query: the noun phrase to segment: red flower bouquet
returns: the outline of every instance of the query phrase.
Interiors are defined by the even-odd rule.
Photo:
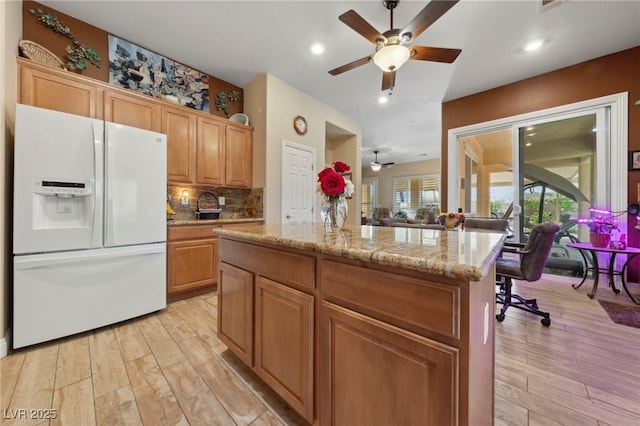
[[[333,168],[327,167],[318,173],[318,181],[320,185],[320,189],[328,198],[337,197],[341,195],[350,196],[353,192],[353,184],[344,178],[341,174],[350,170],[350,167],[345,163],[339,161],[335,163]]]

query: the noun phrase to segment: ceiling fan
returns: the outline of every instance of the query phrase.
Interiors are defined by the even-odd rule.
[[[378,150],[374,150],[375,157],[375,161],[374,162],[370,162],[370,166],[372,170],[377,172],[378,171],[383,167],[388,168],[392,167],[395,163],[394,162],[382,163],[378,162],[377,155],[379,151]]]
[[[401,0],[384,0],[383,4],[390,12],[390,29],[382,34],[361,17],[356,11],[350,10],[339,16],[340,20],[376,46],[376,53],[328,71],[332,75],[337,75],[373,61],[383,71],[382,90],[393,89],[395,85],[396,72],[408,59],[452,63],[462,51],[457,49],[417,46],[406,45],[411,42],[456,4],[460,0],[433,0],[415,16],[413,20],[403,29],[393,28],[393,11]]]

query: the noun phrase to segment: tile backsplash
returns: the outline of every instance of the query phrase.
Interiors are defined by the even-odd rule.
[[[220,218],[225,219],[248,218],[263,218],[263,188],[244,189],[219,187],[217,188],[169,185],[167,187],[167,198],[172,208],[176,213],[175,220],[182,220],[195,219],[195,213],[198,197],[205,192],[211,192],[218,197],[225,197],[225,204],[217,207],[222,209]],[[182,205],[182,195],[184,190],[188,191],[188,204]]]

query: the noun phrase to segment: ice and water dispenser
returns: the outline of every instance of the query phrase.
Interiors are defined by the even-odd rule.
[[[67,181],[67,180],[35,178],[32,185],[33,199],[33,220],[32,225],[34,230],[41,229],[71,228],[92,226],[95,207],[95,199],[92,181]]]

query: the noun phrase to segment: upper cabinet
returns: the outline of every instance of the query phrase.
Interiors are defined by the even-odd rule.
[[[56,69],[18,57],[18,102],[24,104],[55,110],[163,133],[167,135],[167,171],[168,183],[250,188],[252,183],[252,128],[209,114],[174,105],[167,102],[113,86],[65,71]]]
[[[251,187],[252,181],[252,129],[245,126],[228,123],[226,127],[225,162],[225,185],[236,187]]]
[[[99,91],[95,84],[77,79],[71,79],[50,71],[51,67],[34,63],[18,58],[18,103],[97,119],[102,114],[97,110],[101,105],[99,99]]]
[[[196,144],[196,117],[188,111],[182,108],[163,106],[162,111],[162,133],[167,134],[167,167],[168,181],[178,183],[191,183],[195,181],[196,152],[195,142]]]
[[[104,120],[110,122],[157,132],[161,132],[161,104],[152,98],[134,93],[128,93],[116,89],[112,90],[106,89],[103,96],[104,102]]]
[[[224,160],[225,144],[225,125],[223,121],[218,119],[199,116],[197,122],[197,150],[196,157],[197,161],[196,172],[196,183],[201,184],[221,186],[225,184],[224,176],[225,164]]]

